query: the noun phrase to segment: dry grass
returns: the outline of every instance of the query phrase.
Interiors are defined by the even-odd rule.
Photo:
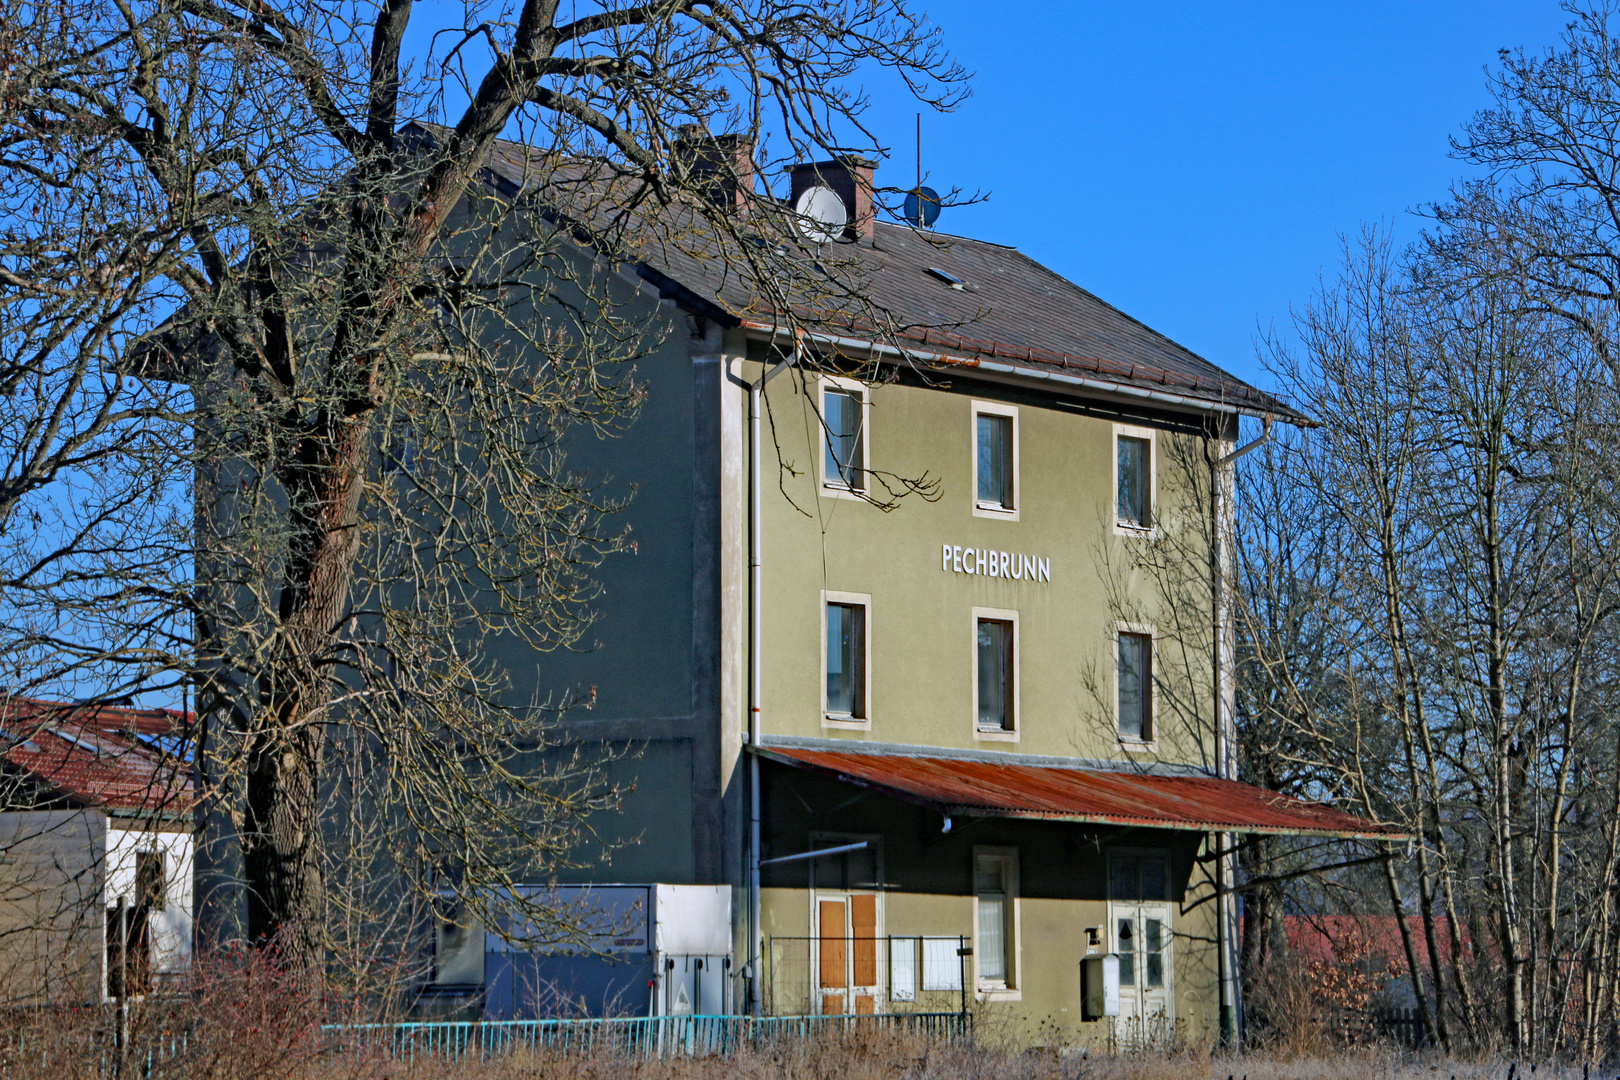
[[[519,1050],[488,1061],[447,1061],[425,1056],[409,1062],[378,1054],[334,1056],[321,1051],[315,1038],[293,1036],[284,1024],[263,1024],[267,1013],[237,1014],[226,1021],[250,1020],[241,1030],[213,1032],[150,1072],[151,1080],[448,1080],[1227,1080],[1508,1080],[1508,1061],[1454,1061],[1375,1048],[1291,1059],[1261,1055],[1230,1057],[1197,1053],[1111,1056],[1086,1052],[1020,1051],[929,1042],[920,1036],[895,1032],[845,1032],[721,1057],[640,1060],[608,1052],[585,1055]],[[7,1080],[107,1080],[103,1041],[68,1014],[58,1014],[53,1024],[32,1026],[26,1048],[19,1044],[0,1056],[0,1075]],[[1585,1076],[1580,1067],[1543,1065],[1517,1070],[1519,1080],[1608,1080],[1620,1070],[1610,1069]],[[138,1066],[133,1075],[149,1075]]]
[[[427,1056],[405,1061],[380,1053],[336,1053],[320,1036],[320,1019],[334,1019],[329,999],[253,960],[214,969],[182,995],[137,1009],[132,1017],[132,1056],[124,1075],[159,1080],[1226,1080],[1508,1080],[1509,1063],[1501,1060],[1460,1062],[1373,1048],[1300,1055],[1280,1053],[1223,1058],[1198,1051],[1118,1056],[1050,1050],[1024,1051],[987,1021],[974,1045],[940,1042],[906,1031],[856,1028],[739,1052],[727,1057],[640,1060],[605,1050],[587,1055],[521,1049],[488,1061],[446,1061]],[[0,1080],[108,1080],[112,1075],[108,1009],[64,1008],[0,1014]],[[1517,1080],[1620,1080],[1614,1067],[1585,1077],[1580,1067],[1519,1068]],[[171,1039],[180,1030],[187,1034],[183,1045]]]

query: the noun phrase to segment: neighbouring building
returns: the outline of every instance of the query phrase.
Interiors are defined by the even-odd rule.
[[[723,887],[729,904],[703,909],[725,925],[726,956],[704,943],[659,951],[657,900],[643,899],[641,931],[600,948],[606,959],[533,958],[524,992],[499,936],[443,928],[434,993],[484,1002],[490,1016],[545,1011],[547,971],[590,988],[567,999],[655,1012],[879,1013],[989,1008],[1044,1044],[1159,1038],[1212,1039],[1236,1018],[1234,903],[1224,890],[1230,834],[1259,832],[1378,839],[1391,833],[1342,812],[1238,784],[1231,746],[1231,639],[1215,573],[1228,562],[1230,468],[1241,417],[1298,424],[1299,414],[1009,247],[873,220],[871,164],[852,160],[796,168],[790,200],[819,185],[844,202],[848,224],[838,255],[859,260],[871,297],[900,325],[929,326],[880,345],[856,326],[791,336],[715,265],[684,257],[638,265],[644,304],[673,330],[637,371],[649,390],[643,415],[623,437],[573,446],[574,464],[640,489],[625,514],[639,549],[606,565],[592,649],[508,658],[518,689],[595,687],[595,706],[561,724],[567,740],[642,748],[612,768],[635,787],[612,831],[626,841],[605,868],[565,883],[598,888],[606,911],[663,886]],[[527,176],[522,148],[502,145],[484,180],[514,198]],[[724,975],[713,983],[669,981],[695,963]],[[918,490],[881,507],[910,480]]]
[[[183,714],[168,710],[52,702],[0,694],[0,1000],[5,1004],[85,1004],[153,993],[189,970],[192,952],[193,787],[186,759]]]

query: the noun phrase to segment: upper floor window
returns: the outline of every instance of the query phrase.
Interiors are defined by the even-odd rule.
[[[1135,632],[1119,632],[1117,647],[1117,715],[1119,736],[1123,739],[1146,742],[1152,740],[1153,686],[1153,640],[1150,634]]]
[[[1154,440],[1151,430],[1115,426],[1115,497],[1116,523],[1121,528],[1131,530],[1150,530],[1154,525]]]
[[[822,390],[822,419],[825,429],[825,449],[823,463],[823,484],[829,489],[859,492],[865,491],[867,470],[865,428],[867,406],[865,390],[857,383],[827,380]]]
[[[994,403],[975,402],[973,407],[975,448],[974,459],[974,512],[981,516],[1015,517],[1018,506],[1018,451],[1017,408]]]
[[[867,674],[868,670],[867,637],[867,597],[850,594],[828,594],[825,611],[824,715],[827,721],[865,724],[868,718]]]
[[[982,733],[1010,733],[1016,730],[1016,621],[1011,612],[998,612],[975,609],[976,643],[976,663],[975,678],[977,707],[976,718],[978,731]]]

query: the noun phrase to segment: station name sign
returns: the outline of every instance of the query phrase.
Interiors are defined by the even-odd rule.
[[[1023,554],[958,546],[947,543],[943,545],[942,569],[947,572],[1022,580],[1040,583],[1050,583],[1050,559]]]

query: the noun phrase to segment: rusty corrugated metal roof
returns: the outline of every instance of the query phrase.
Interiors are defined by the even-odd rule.
[[[1157,775],[885,753],[857,753],[770,746],[759,751],[765,758],[830,773],[848,782],[871,787],[954,814],[1065,821],[1138,827],[1397,840],[1407,835],[1392,826],[1371,822],[1337,809],[1237,782],[1207,777]]]

